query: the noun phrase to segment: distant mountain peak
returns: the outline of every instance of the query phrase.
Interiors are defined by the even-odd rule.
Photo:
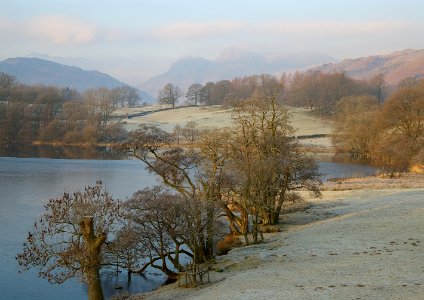
[[[387,54],[373,55],[365,57],[346,59],[338,63],[332,63],[324,64],[313,69],[325,72],[344,72],[349,76],[356,79],[369,79],[378,74],[381,73],[385,76],[386,83],[390,85],[396,85],[403,79],[410,77],[424,77],[424,50],[414,49],[406,49]]]
[[[265,53],[253,52],[235,48],[231,48],[222,52],[216,60],[210,60],[199,57],[187,57],[177,60],[168,71],[151,79],[139,86],[153,95],[157,95],[158,91],[166,84],[170,82],[184,90],[194,83],[205,83],[209,81],[230,80],[236,77],[253,75],[266,73],[279,75],[286,71],[304,68],[308,66],[321,64],[325,62],[332,62],[335,60],[331,56],[317,52],[303,52],[299,54],[289,54]]]
[[[48,60],[39,58],[27,57],[9,58],[0,62],[0,71],[12,75],[20,82],[31,85],[36,85],[38,84],[74,88],[80,91],[84,91],[88,89],[102,87],[113,88],[126,85],[126,84],[104,73],[97,71],[88,71],[78,67],[65,65]],[[149,102],[153,100],[150,95],[140,90],[143,101]]]
[[[217,61],[222,61],[220,62],[239,60],[249,58],[254,58],[259,56],[258,53],[253,52],[238,48],[229,48],[224,50],[223,50],[216,60]]]
[[[77,67],[60,64],[46,59],[25,57],[16,57],[14,58],[9,58],[1,62],[0,63],[0,71],[10,74],[16,77],[18,81],[28,84],[40,84],[74,88],[78,90],[83,91],[88,89],[102,86],[110,88],[126,85],[106,74],[96,71],[87,71]]]
[[[201,57],[191,56],[187,56],[176,61],[172,64],[170,70],[177,69],[182,67],[200,65],[212,63],[210,62],[213,62],[209,60]]]

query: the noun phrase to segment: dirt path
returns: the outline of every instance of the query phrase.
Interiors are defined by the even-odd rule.
[[[229,254],[218,258],[215,268],[218,272],[211,272],[211,284],[195,289],[178,288],[174,285],[167,286],[150,294],[144,295],[142,299],[424,299],[424,188],[411,190],[397,190],[324,192],[323,199],[313,201],[311,207],[305,211],[290,214],[285,217],[283,232],[268,235],[266,243],[232,250]]]

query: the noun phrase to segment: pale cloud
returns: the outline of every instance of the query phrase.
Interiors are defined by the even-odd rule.
[[[204,22],[176,22],[160,27],[154,28],[144,34],[142,38],[147,43],[159,45],[164,49],[169,49],[165,46],[170,43],[174,52],[180,49],[186,53],[202,56],[215,57],[223,48],[234,47],[265,52],[293,52],[305,50],[320,50],[338,57],[365,55],[398,50],[400,42],[407,48],[419,48],[422,43],[421,38],[424,33],[424,28],[421,22],[378,20],[355,21],[283,20],[274,20],[264,22],[234,21]]]
[[[192,21],[158,22],[156,27],[151,23],[142,23],[138,26],[133,25],[129,26],[123,22],[113,24],[106,20],[102,22],[84,19],[78,16],[70,17],[58,12],[57,14],[37,16],[24,20],[8,15],[0,18],[0,38],[3,42],[1,54],[7,57],[36,52],[46,53],[57,56],[81,56],[92,60],[101,59],[106,61],[119,55],[132,58],[131,62],[126,63],[128,74],[140,74],[140,69],[147,73],[158,74],[158,63],[162,70],[173,61],[183,56],[192,55],[214,59],[224,49],[231,47],[241,48],[247,51],[270,52],[294,52],[304,50],[319,50],[340,58],[361,56],[410,48],[422,48],[424,31],[423,23],[419,20],[390,21],[378,20],[350,21],[324,20],[296,20],[270,19],[261,22],[239,19],[224,19],[212,21]],[[113,67],[114,72],[123,78],[124,69]],[[148,61],[142,64],[136,61]],[[123,60],[119,59],[119,65]]]
[[[16,35],[16,31],[17,25],[13,22],[7,19],[3,18],[1,19],[0,20],[0,37],[2,40],[7,39],[9,39]]]
[[[348,21],[273,21],[257,24],[234,21],[222,21],[218,22],[179,22],[156,28],[151,31],[149,35],[159,40],[184,40],[188,41],[193,40],[227,36],[264,37],[277,37],[281,35],[290,36],[296,35],[309,36],[314,36],[318,35],[331,38],[335,36],[340,36],[346,38],[350,36],[362,35],[367,34],[371,35],[376,34],[387,34],[393,32],[401,32],[415,29],[422,24],[415,24],[407,22],[379,21],[350,22]]]
[[[0,31],[3,32],[3,31],[6,32],[12,30],[14,27],[14,23],[9,20],[5,19],[0,19]]]
[[[189,39],[207,38],[213,36],[220,36],[228,34],[233,34],[241,31],[248,25],[242,22],[232,21],[220,21],[218,22],[179,22],[167,25],[154,29],[150,34],[152,38],[167,40],[184,39],[191,40]]]
[[[405,22],[381,21],[351,22],[345,21],[313,21],[315,22],[307,21],[303,22],[299,21],[295,22],[285,21],[280,22],[271,22],[255,27],[254,32],[260,34],[270,35],[275,34],[283,34],[324,35],[332,36],[337,35],[343,35],[345,36],[361,34],[370,34],[387,33],[395,31],[402,31],[415,28],[418,24],[414,24]]]
[[[44,39],[56,44],[84,44],[93,42],[96,36],[97,30],[96,26],[90,23],[75,19],[58,16],[44,16],[28,21],[25,25],[25,30],[31,37]]]

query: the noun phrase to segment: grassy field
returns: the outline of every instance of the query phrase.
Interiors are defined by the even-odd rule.
[[[200,129],[205,128],[219,128],[232,126],[232,109],[221,106],[213,106],[185,107],[155,112],[142,116],[126,119],[127,114],[129,115],[142,112],[160,110],[165,106],[155,105],[138,108],[123,108],[115,112],[115,115],[123,117],[129,130],[135,129],[141,124],[145,124],[156,125],[167,131],[172,131],[176,125],[184,126],[189,122],[196,122]],[[331,134],[333,130],[332,122],[323,118],[312,114],[308,109],[302,108],[288,107],[290,115],[290,121],[295,131],[295,136],[308,135]],[[301,143],[317,146],[331,147],[331,142],[329,137],[321,137],[323,138],[304,139]]]

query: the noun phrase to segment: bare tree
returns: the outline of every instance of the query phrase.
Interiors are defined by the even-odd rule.
[[[276,224],[279,220],[279,216],[283,203],[288,199],[292,198],[294,191],[301,187],[305,188],[317,196],[320,195],[319,190],[320,182],[316,164],[314,160],[301,152],[298,145],[290,136],[292,129],[288,122],[288,113],[277,101],[275,95],[264,96],[261,92],[248,101],[242,102],[236,109],[235,119],[236,125],[230,161],[233,173],[239,177],[235,191],[238,195],[242,206],[250,212],[256,213],[263,224]]]
[[[217,189],[217,177],[222,167],[215,164],[209,164],[209,160],[200,149],[204,149],[203,143],[191,146],[186,144],[184,148],[177,144],[176,135],[171,134],[153,126],[141,126],[140,129],[130,132],[128,140],[120,145],[120,148],[132,154],[146,164],[149,171],[154,173],[161,177],[163,183],[180,194],[183,200],[188,203],[194,199],[198,201],[214,202],[220,200],[221,194]],[[213,222],[215,222],[215,205],[203,206],[209,210],[205,213],[208,218],[208,228],[202,238],[203,240],[196,256],[197,260],[202,261],[213,257],[213,239],[214,231]]]
[[[191,101],[196,107],[200,101],[201,97],[201,91],[203,87],[201,84],[196,83],[189,86],[186,96],[187,100]]]
[[[137,102],[141,102],[141,98],[135,88],[128,86],[123,86],[112,89],[113,98],[114,98],[115,105],[119,105],[118,104],[122,107],[126,106],[131,107],[135,106]]]
[[[33,230],[29,232],[22,252],[17,255],[16,259],[24,270],[35,267],[40,269],[39,276],[46,279],[52,283],[62,283],[68,279],[77,276],[87,283],[88,289],[88,299],[93,300],[104,299],[99,272],[104,261],[104,248],[108,235],[112,231],[117,220],[120,215],[120,204],[112,199],[108,193],[103,190],[101,181],[94,186],[85,188],[84,192],[77,192],[73,194],[64,193],[63,196],[50,200],[45,206],[46,212],[41,216],[40,220],[35,222]]]
[[[375,163],[390,173],[406,171],[413,163],[424,163],[416,160],[416,158],[420,157],[419,153],[424,147],[424,87],[421,80],[421,86],[419,82],[412,88],[402,88],[395,92],[384,104],[378,119],[381,125],[380,134],[373,148],[373,159]]]
[[[373,93],[377,100],[379,104],[382,104],[384,100],[385,96],[385,91],[386,85],[383,73],[379,73],[370,80],[371,88],[372,86]]]
[[[404,88],[399,90],[389,98],[383,107],[381,120],[386,128],[393,129],[392,133],[405,136],[410,140],[418,147],[424,146],[424,88],[417,87],[415,88]]]
[[[336,128],[333,136],[333,140],[337,153],[341,155],[348,155],[349,159],[369,161],[371,160],[371,148],[373,147],[373,143],[378,139],[379,128],[376,116],[378,115],[379,107],[377,99],[371,96],[351,96],[342,98],[338,105],[338,109],[335,120]]]
[[[202,88],[200,91],[200,103],[202,103],[206,105],[212,105],[214,101],[213,100],[213,91],[215,87],[215,84],[212,82],[207,82]]]
[[[143,126],[129,134],[129,139],[120,145],[120,147],[146,163],[148,169],[161,177],[164,184],[178,192],[187,203],[193,199],[211,204],[204,213],[207,219],[203,245],[204,253],[197,256],[200,260],[213,257],[214,220],[216,216],[216,207],[222,209],[229,223],[233,233],[239,232],[246,236],[249,229],[249,215],[253,216],[255,229],[259,222],[266,224],[276,224],[284,201],[295,198],[295,191],[300,188],[304,188],[319,196],[319,176],[315,161],[300,151],[299,147],[290,136],[292,130],[288,123],[288,112],[277,102],[277,98],[273,92],[267,93],[258,90],[250,101],[244,101],[237,107],[234,119],[236,124],[233,131],[221,130],[200,132],[196,143],[190,140],[184,145],[178,143],[180,134],[171,134],[153,126]],[[233,208],[239,210],[240,214],[234,213]]]
[[[139,270],[143,261],[147,256],[145,245],[141,241],[140,232],[130,224],[127,221],[122,228],[116,233],[114,238],[108,245],[106,250],[107,264],[109,267],[115,270],[117,274],[123,269],[127,271],[129,282],[131,279],[131,274]]]
[[[84,93],[85,104],[88,109],[89,115],[92,119],[93,124],[100,127],[105,128],[110,120],[113,112],[116,110],[113,94],[109,89],[105,88],[98,88],[89,90]]]
[[[192,121],[190,121],[182,128],[180,128],[180,132],[182,136],[184,139],[185,143],[189,144],[193,144],[195,143],[197,138],[199,135],[199,130],[196,122]]]
[[[182,96],[182,92],[180,88],[176,86],[174,86],[170,83],[168,83],[159,91],[158,96],[158,102],[162,104],[171,104],[173,109],[175,108],[175,105],[178,99]]]
[[[134,194],[132,198],[126,202],[127,217],[130,221],[131,226],[138,232],[140,241],[144,246],[148,259],[138,272],[142,272],[149,266],[159,269],[169,276],[176,276],[175,272],[168,266],[167,261],[171,251],[178,253],[181,242],[174,242],[168,229],[171,225],[175,231],[179,231],[178,227],[182,226],[174,212],[178,199],[158,186],[153,188],[147,188]],[[171,216],[176,219],[169,220]],[[159,261],[159,266],[155,263]],[[178,257],[174,257],[178,261]]]
[[[183,199],[180,195],[171,193],[160,185],[152,188],[147,188],[134,194],[132,198],[126,202],[127,219],[130,221],[130,226],[138,233],[140,242],[142,244],[146,254],[147,260],[136,272],[142,272],[149,266],[159,269],[170,277],[175,277],[178,271],[185,270],[181,262],[181,255],[185,255],[193,259],[194,262],[199,261],[196,256],[199,255],[203,256],[204,242],[204,236],[207,229],[208,217],[206,213],[208,210],[205,206],[208,202],[197,199]],[[187,247],[190,251],[186,251]]]
[[[0,102],[4,102],[7,101],[12,92],[12,88],[16,85],[16,78],[8,74],[1,72],[0,73]]]

